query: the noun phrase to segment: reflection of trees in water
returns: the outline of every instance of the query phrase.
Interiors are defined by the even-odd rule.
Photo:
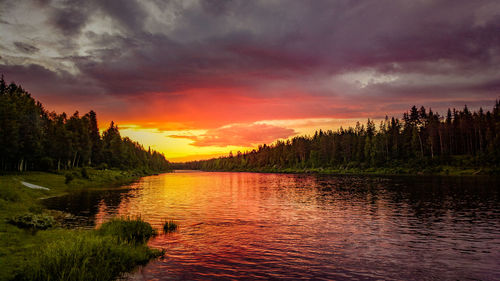
[[[68,218],[66,222],[69,225],[74,225],[86,227],[91,227],[95,225],[96,221],[96,215],[101,212],[105,212],[107,217],[112,216],[117,214],[119,205],[121,204],[123,199],[130,197],[129,193],[130,189],[117,189],[113,190],[88,190],[71,193],[67,195],[59,197],[54,197],[44,200],[44,205],[50,209],[60,210],[74,215],[76,217]]]
[[[382,211],[410,218],[407,222],[419,224],[424,223],[431,224],[446,219],[460,217],[461,220],[467,220],[471,222],[478,219],[499,221],[500,214],[490,211],[498,209],[500,199],[500,191],[498,179],[489,177],[399,177],[337,176],[317,175],[308,177],[314,179],[313,188],[317,189],[322,201],[326,203],[333,203],[351,205],[357,202],[362,202],[369,213],[375,215]],[[298,176],[297,181],[304,180]]]
[[[336,176],[318,175],[316,178],[314,187],[321,191],[322,196],[331,195],[329,199],[353,202],[362,201],[367,204],[377,204],[379,200],[379,196],[384,192],[385,183],[389,181],[387,178],[375,178],[355,176]]]
[[[422,235],[422,237],[432,237],[442,239],[454,239],[462,241],[465,236],[482,234],[482,228],[497,224],[500,220],[500,213],[498,213],[499,199],[498,179],[488,178],[433,177],[404,177],[392,179],[384,188],[387,192],[385,197],[391,206],[389,210],[393,213],[390,219],[399,226],[398,230],[402,233],[412,233]],[[462,247],[468,247],[466,242]]]
[[[408,204],[414,216],[418,218],[435,218],[444,216],[445,214],[452,215],[456,214],[472,216],[476,216],[481,212],[498,208],[499,196],[498,181],[491,178],[469,178],[447,177],[417,177],[408,179],[396,179],[386,187],[389,192],[391,201],[402,201]]]

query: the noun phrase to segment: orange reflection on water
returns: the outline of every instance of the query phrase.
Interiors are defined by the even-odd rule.
[[[191,280],[214,279],[268,279],[277,278],[300,279],[384,279],[391,280],[425,279],[429,276],[440,276],[446,279],[465,277],[472,279],[487,279],[500,273],[494,262],[499,259],[500,218],[491,219],[492,211],[499,215],[498,192],[489,185],[473,184],[474,198],[468,194],[470,185],[460,185],[465,191],[456,188],[456,183],[443,181],[420,183],[413,178],[403,179],[345,177],[320,177],[308,175],[265,174],[249,173],[209,173],[193,171],[166,174],[144,178],[119,193],[121,200],[113,200],[113,195],[99,201],[95,221],[99,224],[113,216],[140,216],[159,230],[165,220],[175,220],[180,226],[177,232],[160,235],[150,241],[151,246],[167,250],[165,257],[148,265],[133,276],[134,280],[187,279]],[[470,217],[474,217],[474,225],[469,222]],[[464,209],[456,208],[460,204],[465,205]]]

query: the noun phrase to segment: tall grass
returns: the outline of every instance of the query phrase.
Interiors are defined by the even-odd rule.
[[[43,259],[39,258],[35,259],[46,246],[55,241],[65,241],[67,236],[75,237],[75,230],[50,227],[46,230],[40,230],[35,233],[21,229],[18,217],[30,212],[36,215],[47,215],[54,216],[57,227],[58,216],[51,211],[47,211],[37,198],[60,195],[72,190],[99,187],[108,187],[130,182],[145,174],[147,171],[98,170],[91,168],[86,168],[86,174],[78,169],[75,177],[69,184],[65,183],[64,173],[31,172],[0,174],[0,280],[12,280],[17,272],[26,271],[20,278],[25,275],[24,281],[32,279],[25,276],[33,276],[31,272],[35,271],[36,263],[42,263]],[[112,241],[117,245],[119,240],[115,235],[99,234],[94,230],[87,230],[89,235]],[[50,188],[50,190],[41,190],[31,189],[22,185],[21,180],[30,183]],[[129,247],[140,246],[135,243],[130,243]],[[55,276],[50,280],[58,280]]]
[[[76,232],[72,235],[64,236],[60,240],[50,243],[38,251],[34,252],[32,258],[18,274],[14,280],[49,280],[53,281],[72,280],[78,281],[91,280],[115,280],[135,266],[147,263],[150,259],[160,256],[162,252],[150,248],[144,243],[155,234],[154,229],[147,223],[139,219],[125,219],[114,219],[104,224],[97,230],[89,232]]]
[[[144,221],[140,218],[115,218],[105,223],[97,230],[98,234],[103,235],[112,235],[117,238],[120,242],[133,243],[144,243],[157,234],[150,224]]]
[[[31,261],[21,273],[17,275],[15,280],[73,280],[77,281],[96,280],[114,280],[122,274],[137,265],[146,263],[152,258],[158,256],[158,252],[150,249],[144,245],[133,245],[126,243],[119,243],[108,236],[102,236],[84,233],[52,243],[35,253]]]
[[[173,220],[169,220],[169,221],[164,222],[163,227],[164,232],[166,233],[175,231],[178,227],[178,226]]]

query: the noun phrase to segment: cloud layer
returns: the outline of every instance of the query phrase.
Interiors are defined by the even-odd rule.
[[[174,124],[178,127],[210,130],[208,135],[194,139],[194,145],[224,145],[217,133],[225,136],[224,126],[237,123],[251,124],[260,120],[312,118],[374,118],[401,112],[413,104],[422,104],[443,110],[448,106],[489,106],[500,94],[500,2],[493,0],[477,0],[331,1],[236,1],[136,1],[132,0],[100,1],[95,0],[41,1],[6,0],[0,3],[0,28],[2,35],[0,46],[0,71],[9,80],[17,81],[52,108],[60,110],[87,109],[91,106],[108,120],[112,118],[122,122]],[[294,132],[274,132],[268,132],[277,137]],[[242,131],[241,142],[249,136]]]

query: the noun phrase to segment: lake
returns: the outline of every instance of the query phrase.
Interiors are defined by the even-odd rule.
[[[44,200],[44,204],[49,208],[66,211],[75,215],[68,223],[83,227],[95,227],[113,216],[140,216],[159,230],[165,220],[174,219],[179,225],[178,232],[162,234],[148,242],[151,247],[166,249],[166,255],[129,276],[130,280],[268,279],[361,280],[500,280],[500,181],[496,178],[468,177],[390,177],[336,176],[183,171],[178,172],[145,177],[134,183],[117,188],[90,190]]]

